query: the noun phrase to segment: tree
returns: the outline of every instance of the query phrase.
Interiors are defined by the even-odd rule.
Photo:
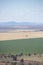
[[[13,61],[17,61],[17,56],[15,56],[17,55],[13,56]]]
[[[24,59],[21,59],[20,61],[20,65],[24,65]]]
[[[33,54],[36,55],[36,53]]]
[[[28,55],[31,56],[30,52]]]

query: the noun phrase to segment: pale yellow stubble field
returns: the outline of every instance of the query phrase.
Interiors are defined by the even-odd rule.
[[[17,39],[21,39],[34,38],[40,38],[41,37],[42,39],[43,35],[43,32],[39,32],[31,31],[25,31],[15,30],[17,31],[12,31],[4,32],[0,32],[0,40],[8,40]]]

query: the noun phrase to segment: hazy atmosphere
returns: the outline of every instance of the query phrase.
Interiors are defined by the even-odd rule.
[[[43,65],[43,0],[0,0],[0,65]]]
[[[0,0],[0,22],[6,22],[10,21],[23,22],[43,22],[43,0]]]

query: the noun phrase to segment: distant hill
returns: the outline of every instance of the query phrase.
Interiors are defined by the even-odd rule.
[[[11,21],[7,22],[0,22],[0,30],[4,30],[17,29],[33,29],[43,31],[43,23],[30,22],[18,22]]]

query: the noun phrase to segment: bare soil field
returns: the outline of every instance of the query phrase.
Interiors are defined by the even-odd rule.
[[[14,31],[2,32],[0,32],[0,40],[8,40],[17,39],[21,39],[34,38],[43,38],[43,32],[39,31],[35,32],[36,31],[32,31],[24,30],[26,31],[20,30],[16,30]]]

